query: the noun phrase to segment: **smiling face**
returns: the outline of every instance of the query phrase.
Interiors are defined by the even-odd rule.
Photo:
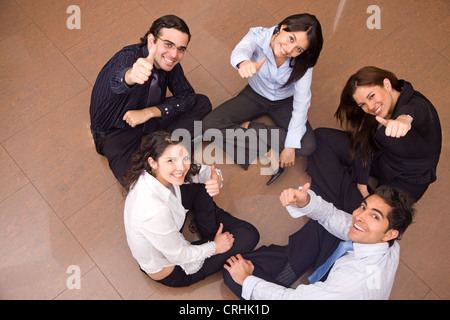
[[[290,57],[294,58],[298,56],[303,52],[308,49],[309,45],[309,41],[307,37],[307,33],[305,31],[301,31],[291,32],[283,29],[287,26],[282,25],[280,31],[280,32],[274,39],[271,44],[274,54],[275,58],[282,58],[286,59]]]
[[[379,116],[388,120],[392,114],[393,110],[395,106],[396,100],[392,94],[391,95],[392,90],[391,85],[388,79],[385,79],[383,86],[363,86],[357,87],[353,95],[353,99],[357,104],[364,112],[375,116]]]
[[[184,146],[180,145],[169,145],[161,155],[157,161],[150,157],[148,161],[157,180],[167,187],[171,184],[174,185],[179,186],[184,183],[185,177],[189,170],[191,165],[190,156],[188,152]]]
[[[392,208],[378,195],[374,194],[365,199],[359,208],[358,208],[353,212],[352,221],[352,226],[348,234],[349,238],[355,243],[372,244],[386,242],[397,237],[399,233],[397,230],[391,229],[388,230],[389,226],[388,215]]]
[[[157,68],[162,69],[166,71],[171,71],[175,66],[178,63],[183,59],[189,40],[188,34],[182,32],[176,29],[172,28],[162,28],[159,33],[157,37],[151,34],[148,35],[148,46],[149,52],[152,45],[157,45],[157,51],[154,58],[154,63]]]

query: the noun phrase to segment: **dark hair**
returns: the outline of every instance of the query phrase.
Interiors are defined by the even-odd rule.
[[[161,28],[169,28],[167,29],[173,28],[179,31],[188,35],[188,43],[190,42],[191,36],[190,31],[186,23],[182,19],[177,16],[173,15],[165,15],[155,20],[149,30],[144,36],[140,38],[141,45],[147,45],[148,41],[147,36],[152,33],[155,37],[159,36]]]
[[[366,66],[358,71],[349,78],[341,94],[339,105],[334,116],[340,123],[344,130],[348,133],[351,143],[351,160],[355,156],[356,150],[360,148],[361,158],[364,165],[369,164],[369,158],[374,154],[374,146],[372,136],[372,131],[377,122],[374,116],[368,114],[361,109],[354,100],[353,95],[358,87],[363,86],[383,86],[384,79],[389,79],[394,90],[401,91],[401,85],[397,77],[392,72],[371,66]]]
[[[374,190],[374,194],[379,196],[392,208],[387,216],[389,223],[388,230],[393,229],[399,232],[398,236],[394,239],[388,241],[389,245],[392,246],[395,240],[400,240],[402,235],[408,227],[413,221],[415,213],[414,200],[405,192],[390,186],[384,185],[380,186]]]
[[[172,134],[168,131],[157,131],[144,138],[138,151],[133,155],[130,168],[121,180],[122,185],[128,193],[131,190],[143,172],[146,172],[154,176],[152,169],[148,161],[150,157],[157,161],[167,148],[172,145],[184,144],[184,142],[176,141],[172,139]],[[191,162],[191,166],[186,176],[185,180],[190,182],[192,176],[198,173],[200,166]]]
[[[306,32],[309,43],[308,49],[303,52],[298,56],[290,59],[290,67],[294,69],[284,87],[302,78],[308,69],[315,66],[317,62],[323,46],[323,42],[322,29],[320,23],[314,15],[304,13],[289,16],[279,23],[275,32],[279,31],[284,24],[286,26],[284,30],[291,32],[304,31]]]

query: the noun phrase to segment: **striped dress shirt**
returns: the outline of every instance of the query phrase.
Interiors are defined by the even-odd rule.
[[[274,300],[291,299],[299,300],[326,299],[348,299],[375,300],[388,299],[392,288],[399,261],[400,247],[396,241],[391,247],[386,243],[369,244],[353,243],[354,251],[349,251],[335,262],[326,280],[307,285],[303,284],[295,288],[287,288],[264,280],[254,276],[249,276],[244,280],[242,295],[243,299],[265,300],[276,299]],[[347,235],[352,223],[352,216],[345,212],[337,209],[331,204],[325,201],[312,191],[308,190],[312,200],[306,207],[288,206],[287,209],[290,215],[295,218],[305,215],[319,222],[332,234],[343,240],[349,240]]]
[[[123,119],[124,114],[129,110],[139,110],[148,107],[147,105],[150,80],[141,85],[128,86],[124,80],[125,74],[139,58],[148,57],[148,48],[144,45],[136,44],[134,45],[126,46],[112,57],[101,70],[94,85],[91,97],[90,111],[91,123],[91,130],[98,132],[103,132],[115,129],[129,129],[130,127]],[[168,72],[161,69],[157,70],[159,77],[159,82],[162,92],[165,94],[168,88],[173,96],[166,98],[163,94],[161,102],[155,106],[161,111],[161,121],[169,120],[180,114],[188,112],[193,106],[195,102],[195,92],[186,77],[179,62],[172,70]]]

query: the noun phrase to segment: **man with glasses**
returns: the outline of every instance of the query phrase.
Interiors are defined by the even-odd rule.
[[[194,121],[202,119],[212,108],[210,101],[206,96],[196,93],[186,78],[179,62],[183,59],[191,36],[189,29],[185,22],[177,16],[168,15],[155,20],[150,29],[141,40],[140,44],[127,46],[114,55],[101,70],[92,91],[90,108],[91,128],[97,152],[107,157],[111,169],[119,182],[128,169],[131,162],[132,155],[138,148],[144,136],[158,130],[171,130],[182,128],[188,130],[193,138],[194,126]],[[172,96],[166,97],[167,88],[171,92]]]

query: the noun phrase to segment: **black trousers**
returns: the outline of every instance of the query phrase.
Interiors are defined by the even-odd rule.
[[[236,163],[247,169],[250,163],[258,156],[267,153],[269,149],[276,147],[270,142],[275,141],[277,145],[276,151],[280,153],[284,148],[288,127],[292,116],[293,106],[293,97],[277,101],[272,101],[261,96],[257,93],[248,85],[236,96],[216,108],[203,119],[203,131],[210,129],[219,129],[225,139],[220,147],[232,156]],[[307,130],[301,141],[302,149],[296,149],[296,156],[309,156],[315,149],[315,140],[314,133],[308,121],[306,125]],[[269,126],[262,123],[252,122],[246,131],[239,125],[244,122],[253,120],[263,115],[268,115],[274,122],[276,126]],[[226,133],[227,129],[242,130],[249,138],[248,140],[242,140],[231,138]],[[264,142],[265,147],[261,149],[257,147],[260,140]],[[245,155],[245,159],[237,158],[238,154]],[[258,141],[258,143],[251,143],[251,141]],[[250,138],[252,135],[254,139]]]
[[[249,223],[233,216],[217,206],[206,191],[204,184],[186,184],[181,186],[182,201],[184,208],[194,211],[194,220],[202,239],[191,244],[199,245],[209,241],[213,241],[221,222],[223,225],[223,232],[229,231],[233,236],[235,240],[231,249],[225,253],[214,255],[206,259],[201,269],[197,272],[193,274],[187,275],[180,266],[175,266],[173,272],[164,279],[157,281],[165,285],[173,287],[182,287],[190,285],[204,279],[208,276],[220,271],[228,258],[239,253],[246,253],[252,251],[259,241],[259,233],[255,227]]]
[[[309,220],[301,229],[289,237],[289,243],[285,246],[272,245],[268,246],[262,246],[253,252],[243,255],[244,258],[251,261],[255,267],[253,275],[273,283],[288,287],[294,282],[312,266],[316,268],[324,263],[328,258],[335,251],[341,240],[331,234],[323,228],[320,224],[313,220]],[[227,270],[223,268],[223,274],[224,282],[233,292],[237,296],[242,299],[242,287],[234,281]],[[320,280],[324,281],[328,275],[327,274]]]
[[[208,97],[197,93],[195,104],[188,113],[182,114],[167,122],[163,122],[159,119],[151,119],[145,124],[128,129],[117,129],[106,132],[93,132],[93,136],[97,152],[107,158],[111,169],[114,175],[119,181],[124,176],[130,165],[132,156],[139,149],[142,138],[146,135],[154,131],[161,130],[174,130],[180,128],[187,129],[194,138],[194,121],[199,121],[207,114],[211,111],[212,107],[211,103]]]
[[[361,203],[363,198],[360,192],[357,188],[357,175],[360,170],[357,166],[361,166],[360,161],[350,161],[350,142],[346,133],[340,130],[328,128],[319,128],[314,131],[316,138],[317,147],[315,152],[308,158],[306,170],[311,178],[311,189],[325,200],[332,203],[338,208],[351,214]],[[376,159],[375,159],[367,170],[368,174],[378,179],[378,185],[386,185],[400,189],[408,193],[411,198],[417,202],[428,188],[428,184],[424,185],[413,184],[398,178],[393,179],[387,178],[380,168]]]

